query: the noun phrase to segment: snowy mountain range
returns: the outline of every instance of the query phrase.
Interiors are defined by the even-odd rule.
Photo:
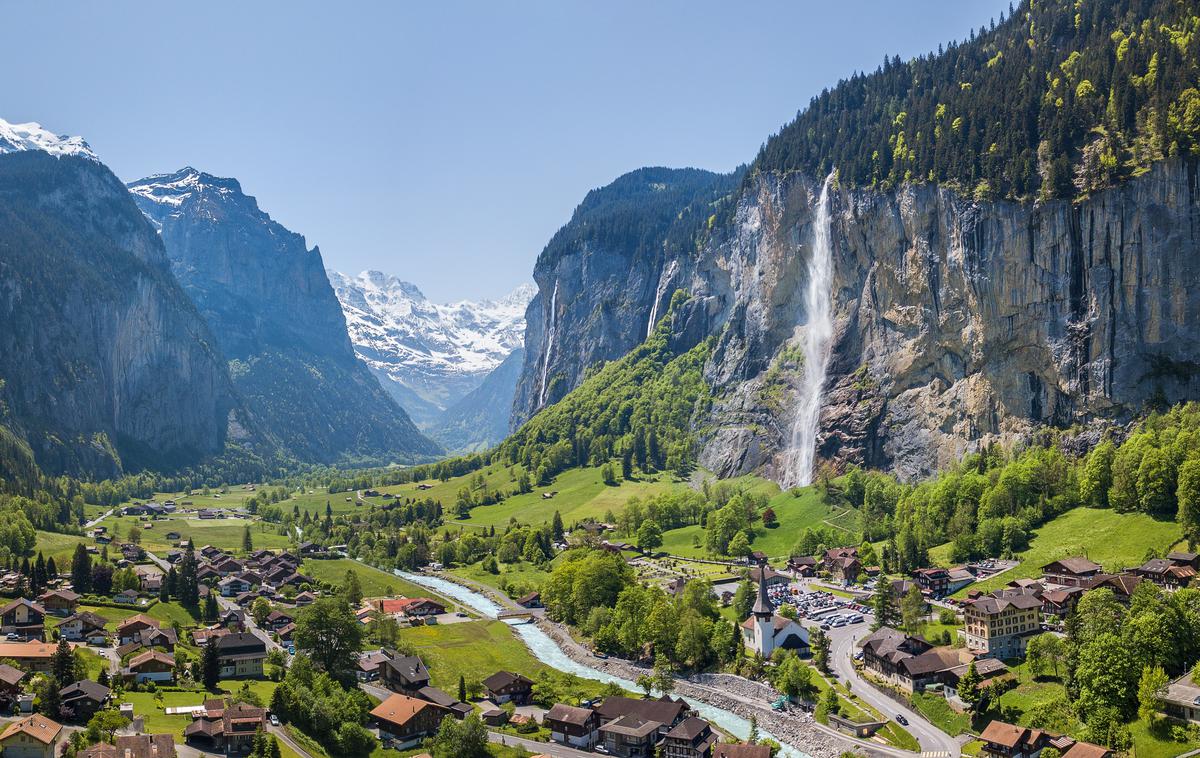
[[[354,349],[419,425],[437,438],[437,428],[445,412],[477,388],[515,350],[523,346],[526,307],[536,291],[533,284],[524,284],[498,300],[464,301],[448,304],[431,303],[415,285],[379,271],[366,271],[354,276],[330,270],[327,274],[343,310]],[[510,408],[496,409],[507,418]]]
[[[82,157],[97,161],[100,161],[86,142],[79,136],[57,135],[45,129],[37,122],[14,124],[0,118],[0,154],[27,151],[42,151],[56,157],[71,156]]]

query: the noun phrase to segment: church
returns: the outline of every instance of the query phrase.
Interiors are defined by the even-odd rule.
[[[745,644],[764,658],[768,658],[777,649],[793,650],[802,657],[809,653],[809,631],[796,621],[777,614],[768,595],[765,581],[766,569],[766,562],[762,560],[758,574],[758,586],[757,597],[750,615],[740,625]]]

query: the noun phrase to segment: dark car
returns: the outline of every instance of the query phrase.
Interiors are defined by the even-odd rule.
[[[896,721],[903,726],[907,726],[909,723],[905,716],[902,714],[896,714]]]

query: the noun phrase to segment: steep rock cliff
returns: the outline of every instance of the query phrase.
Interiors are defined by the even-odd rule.
[[[161,242],[117,178],[88,151],[80,139],[39,141],[1,140],[0,175],[0,325],[0,421],[26,440],[39,465],[46,471],[110,477],[140,467],[172,468],[191,464],[224,448],[228,431],[234,439],[245,439],[245,421],[238,409],[220,351],[205,323],[172,276]]]
[[[947,189],[922,184],[887,192],[835,187],[831,198],[834,339],[819,424],[818,461],[865,464],[894,470],[906,479],[922,476],[989,442],[1014,443],[1041,425],[1065,426],[1128,417],[1160,398],[1170,402],[1200,397],[1200,257],[1196,164],[1169,159],[1147,174],[1077,203],[975,202]],[[552,276],[537,276],[542,289],[534,305],[545,299],[547,283],[558,282],[562,336],[555,344],[551,372],[569,387],[578,382],[584,367],[624,350],[614,335],[639,340],[659,290],[681,288],[694,295],[677,339],[690,343],[709,333],[720,338],[705,371],[716,397],[710,417],[699,421],[702,464],[725,476],[756,470],[778,477],[796,406],[796,391],[804,368],[796,350],[808,319],[802,297],[812,245],[818,177],[764,173],[743,187],[730,218],[700,249],[660,260],[620,258],[617,266],[583,253],[559,261]],[[527,339],[533,347],[547,330],[547,318],[531,307]],[[526,373],[519,396],[537,380]],[[571,314],[606,314],[606,318],[581,318]]]
[[[383,463],[438,454],[439,446],[424,437],[353,352],[342,310],[327,278],[318,248],[308,249],[302,236],[284,228],[258,207],[256,199],[243,193],[238,182],[186,168],[172,174],[151,177],[129,184],[129,190],[141,209],[159,229],[175,275],[211,328],[228,360],[234,386],[262,427],[287,453],[305,462]]]

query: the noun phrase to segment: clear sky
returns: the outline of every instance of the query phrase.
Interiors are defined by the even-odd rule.
[[[189,166],[238,179],[271,215],[321,248],[327,267],[353,272],[373,267],[412,281],[437,301],[500,295],[530,278],[536,255],[588,190],[642,165],[691,166],[723,171],[752,160],[760,144],[822,89],[856,70],[873,70],[887,53],[910,57],[967,34],[1008,8],[1009,0],[794,0],[787,2],[679,0],[376,3],[240,2],[6,3],[0,26],[0,116],[10,121],[38,121],[54,132],[82,135],[121,178],[128,180]]]

